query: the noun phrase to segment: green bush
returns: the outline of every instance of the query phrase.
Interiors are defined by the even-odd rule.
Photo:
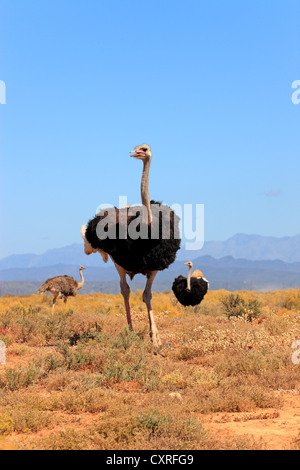
[[[6,415],[7,414],[0,414],[0,435],[9,435],[14,429],[14,425],[13,421],[11,417]]]
[[[262,305],[257,299],[253,298],[247,301],[238,294],[229,294],[221,299],[221,302],[224,308],[224,312],[228,318],[235,317],[237,318],[240,317],[244,318],[246,320],[251,321],[255,318],[261,314],[261,309]]]

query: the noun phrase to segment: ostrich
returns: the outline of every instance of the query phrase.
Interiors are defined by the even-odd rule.
[[[143,161],[143,170],[141,184],[141,192],[142,206],[125,207],[120,209],[114,208],[106,209],[101,215],[97,215],[81,228],[81,233],[84,240],[84,250],[87,255],[99,251],[105,263],[109,255],[115,265],[120,278],[120,287],[124,302],[129,329],[133,330],[129,303],[130,289],[126,279],[127,274],[132,280],[135,275],[140,273],[148,277],[143,294],[143,300],[147,308],[150,330],[150,337],[155,348],[160,348],[161,343],[155,322],[151,304],[152,295],[151,291],[153,282],[158,271],[162,271],[175,261],[177,251],[180,247],[179,224],[179,218],[170,207],[150,200],[149,193],[149,173],[152,155],[150,145],[139,145],[131,152],[130,156]],[[105,218],[107,232],[98,238],[99,223],[104,223]],[[139,236],[132,236],[132,228],[136,228]]]
[[[66,304],[68,296],[76,296],[78,290],[82,288],[84,283],[84,279],[83,277],[82,270],[86,269],[84,266],[80,266],[79,271],[81,278],[81,282],[77,282],[74,278],[66,275],[61,276],[57,276],[49,279],[39,287],[38,294],[42,294],[47,291],[51,292],[53,294],[52,313],[54,312],[54,308],[57,298],[58,297],[63,299]]]
[[[196,269],[191,276],[193,264],[190,260],[189,262],[183,264],[189,266],[188,278],[181,276],[177,277],[173,282],[172,289],[178,301],[184,306],[194,306],[200,304],[204,297],[207,292],[209,285],[208,281],[204,278],[202,272]]]

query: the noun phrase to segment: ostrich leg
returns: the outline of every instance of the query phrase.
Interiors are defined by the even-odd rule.
[[[152,294],[151,290],[153,282],[157,273],[157,271],[153,271],[147,275],[147,280],[144,292],[143,293],[143,300],[145,303],[147,307],[148,314],[150,327],[150,336],[152,340],[153,344],[156,348],[160,348],[161,344],[161,341],[159,337],[158,330],[156,326],[153,313],[151,304]]]
[[[54,312],[54,310],[55,305],[58,295],[60,294],[56,293],[55,293],[53,298],[52,309],[52,316]]]
[[[133,329],[131,317],[129,300],[130,294],[130,288],[126,280],[126,271],[121,267],[115,263],[114,263],[120,277],[120,286],[122,295],[123,295],[126,313],[129,329],[133,331]]]

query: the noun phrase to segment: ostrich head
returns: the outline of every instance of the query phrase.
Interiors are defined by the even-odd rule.
[[[149,174],[151,159],[151,150],[150,145],[144,144],[135,147],[134,151],[130,152],[132,157],[139,159],[143,161],[143,171],[141,183],[141,195],[142,203],[144,207],[143,214],[143,223],[151,223],[152,219],[151,206],[149,194]]]
[[[79,270],[81,271],[87,268],[83,267],[85,266],[80,266]]]
[[[186,265],[190,268],[194,267],[193,266],[193,264],[190,260],[189,262],[183,263]]]
[[[133,155],[130,156],[144,161],[149,160],[151,160],[151,155],[152,157],[150,145],[145,144],[144,145],[136,146],[134,150],[134,151],[129,152]]]

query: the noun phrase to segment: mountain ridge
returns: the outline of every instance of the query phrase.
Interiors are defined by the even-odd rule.
[[[240,258],[252,260],[274,260],[278,259],[287,262],[300,261],[300,234],[290,237],[276,237],[257,235],[237,234],[224,241],[209,241],[205,242],[203,248],[198,251],[186,253],[185,250],[179,255],[179,259],[189,254],[191,259],[208,254],[216,258],[219,258],[230,255],[236,258]]]
[[[205,242],[203,248],[197,251],[185,250],[183,245],[178,254],[177,260],[193,260],[200,256],[210,255],[214,258],[219,259],[227,256],[231,256],[236,259],[261,260],[280,260],[289,263],[296,262],[300,262],[300,234],[290,237],[268,237],[260,235],[237,234],[224,241],[209,241]],[[99,262],[102,262],[100,255],[92,255],[88,257],[84,254],[82,243],[74,243],[63,247],[50,249],[41,254],[14,254],[6,257],[0,260],[0,270],[14,268],[30,268],[48,266],[59,264],[73,265],[99,266]]]
[[[288,263],[278,260],[256,260],[234,259],[231,255],[218,259],[207,255],[197,258],[193,261],[195,269],[200,269],[209,281],[211,289],[242,290],[273,290],[300,287],[300,262]],[[58,275],[67,274],[79,280],[79,266],[58,264],[50,266],[29,268],[13,268],[0,270],[0,295],[10,294],[14,295],[18,292],[24,292],[29,295],[36,292],[39,285],[47,279]],[[92,266],[84,271],[85,287],[82,292],[100,292],[115,293],[119,291],[119,276],[112,263],[108,266],[103,263],[99,256],[99,263],[97,267]],[[187,270],[182,261],[177,260],[169,268],[157,274],[154,285],[154,291],[170,290],[174,279],[181,274],[187,276]],[[145,285],[145,278],[141,275],[136,275],[133,282],[129,284],[133,290],[137,288],[143,289]]]
[[[166,270],[158,273],[152,290],[157,291],[170,290],[174,279],[180,274],[187,276],[187,270],[183,263],[189,260],[193,261],[195,269],[200,269],[209,281],[211,289],[242,290],[272,290],[286,288],[300,287],[300,235],[279,238],[254,235],[237,234],[222,242],[206,242],[200,251],[186,251],[183,246],[178,253],[176,261]],[[111,259],[106,265],[98,253],[86,256],[83,249],[83,243],[75,243],[64,247],[48,250],[41,254],[32,254],[12,255],[0,260],[0,295],[28,295],[36,292],[39,285],[47,279],[58,275],[67,274],[79,280],[79,266],[84,264],[88,269],[84,270],[85,286],[81,293],[96,292],[114,293],[119,292],[119,277]],[[132,289],[144,289],[145,280],[142,275],[137,275],[131,285]]]

